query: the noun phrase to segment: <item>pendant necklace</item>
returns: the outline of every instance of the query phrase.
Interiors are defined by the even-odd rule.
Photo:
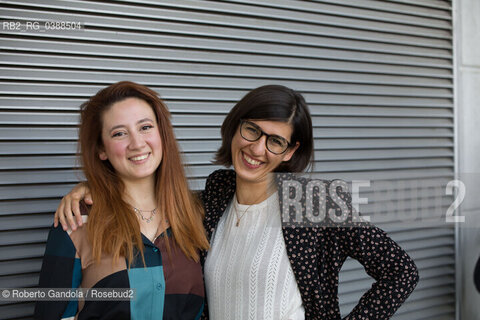
[[[235,227],[239,227],[240,222],[243,217],[253,205],[258,204],[258,201],[265,195],[263,194],[262,193],[260,197],[256,199],[256,201],[247,207],[247,209],[242,212],[244,213],[239,214],[238,205],[239,205],[237,197],[235,200],[236,200],[234,203],[234,207],[236,219]],[[267,191],[267,196],[268,194],[268,189]],[[268,199],[268,196],[267,197]]]
[[[234,205],[235,214],[236,218],[236,221],[235,226],[238,227],[239,227],[240,222],[243,217],[246,213],[253,205],[253,204],[248,207],[240,216],[239,214],[238,205],[238,201],[236,201]]]
[[[157,208],[156,208],[152,210],[141,210],[137,208],[132,206],[135,212],[140,215],[141,219],[147,223],[150,223],[152,220],[157,211]],[[147,218],[141,213],[144,212],[150,212],[150,216]]]

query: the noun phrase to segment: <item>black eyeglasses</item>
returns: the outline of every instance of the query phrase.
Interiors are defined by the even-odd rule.
[[[252,142],[259,140],[264,134],[267,137],[266,142],[266,148],[272,153],[277,155],[282,154],[292,145],[286,139],[280,136],[276,135],[270,135],[262,131],[260,127],[254,123],[247,120],[241,120],[240,131],[241,136],[246,140]]]

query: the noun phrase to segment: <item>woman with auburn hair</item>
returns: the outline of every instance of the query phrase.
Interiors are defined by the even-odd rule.
[[[84,173],[93,195],[94,205],[88,206],[82,202],[80,208],[84,225],[76,230],[67,232],[58,227],[52,228],[49,234],[38,287],[49,288],[134,288],[134,298],[129,300],[92,301],[84,300],[38,302],[35,309],[35,319],[79,318],[114,319],[196,319],[202,313],[204,302],[204,289],[200,258],[200,251],[209,248],[202,222],[204,210],[189,190],[167,107],[154,91],[142,85],[125,81],[113,84],[101,90],[82,105],[79,135],[79,149]]]

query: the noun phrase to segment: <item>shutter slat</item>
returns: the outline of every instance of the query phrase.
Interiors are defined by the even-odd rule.
[[[41,244],[14,245],[8,246],[2,246],[0,252],[0,261],[14,260],[17,259],[38,258],[42,258],[44,254],[45,250],[45,244],[43,243]]]
[[[33,260],[11,261],[4,262],[0,262],[0,276],[8,275],[18,273],[28,273],[37,272],[41,268],[42,262],[42,258],[40,258]]]
[[[370,81],[363,75],[352,73],[347,77],[338,75],[334,76],[332,72],[309,72],[303,72],[306,76],[296,80],[290,69],[279,72],[270,72],[266,70],[264,74],[256,73],[252,75],[253,67],[240,69],[244,72],[228,72],[222,67],[224,74],[211,72],[204,72],[193,75],[183,75],[179,76],[169,75],[170,70],[159,70],[159,74],[153,73],[151,67],[148,76],[138,70],[126,72],[122,70],[111,72],[106,70],[102,71],[83,70],[66,72],[62,70],[53,69],[49,70],[42,65],[41,69],[35,68],[3,68],[0,79],[27,81],[32,80],[41,81],[82,83],[83,82],[91,82],[91,77],[101,78],[100,75],[119,82],[118,78],[123,78],[127,77],[136,82],[144,81],[159,86],[189,86],[194,87],[199,86],[198,80],[203,80],[218,88],[242,87],[246,87],[247,78],[250,83],[264,82],[270,79],[284,79],[285,84],[292,86],[299,85],[294,81],[302,81],[309,80],[313,83],[303,85],[304,92],[313,90],[333,92],[340,90],[347,90],[360,93],[364,91],[369,94],[380,94],[418,96],[442,96],[451,97],[451,85],[446,84],[442,87],[438,85],[429,86],[428,79],[416,77],[405,77],[403,82],[398,82],[403,79],[399,77],[394,78],[381,75],[371,76]],[[225,83],[225,77],[229,77],[228,87]],[[327,81],[334,83],[335,85],[327,83]],[[394,81],[391,86],[387,84]],[[174,64],[178,68],[179,64]],[[374,89],[380,91],[370,91]]]
[[[286,57],[271,55],[260,55],[252,56],[230,52],[222,52],[194,51],[184,48],[167,48],[160,46],[141,47],[141,51],[133,45],[88,43],[72,43],[66,48],[61,39],[19,39],[6,35],[2,45],[5,49],[25,52],[56,53],[95,56],[101,56],[109,58],[154,59],[166,59],[174,61],[188,61],[218,63],[225,63],[236,65],[270,66],[278,68],[285,68],[290,67],[297,68],[348,71],[352,70],[373,73],[436,76],[443,78],[452,78],[450,70],[452,66],[451,60],[442,58],[411,56],[392,56],[387,54],[375,53],[363,53],[359,55],[353,55],[348,52],[343,52],[336,50],[322,50],[322,55],[317,59],[306,57],[299,58],[295,57]]]

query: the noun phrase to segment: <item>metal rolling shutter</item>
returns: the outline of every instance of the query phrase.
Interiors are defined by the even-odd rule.
[[[48,20],[81,21],[86,29],[79,32],[1,32],[0,60],[0,287],[31,287],[36,285],[47,233],[59,198],[82,176],[75,160],[78,108],[81,102],[104,86],[120,80],[133,80],[154,88],[166,101],[172,112],[177,135],[189,166],[189,176],[194,187],[200,188],[208,174],[218,167],[209,163],[213,153],[219,145],[219,127],[228,110],[250,89],[267,83],[281,83],[303,92],[310,105],[314,123],[316,171],[326,178],[376,177],[410,179],[420,177],[432,185],[443,185],[454,177],[454,134],[451,0],[408,0],[386,1],[360,0],[288,1],[198,1],[190,0],[102,2],[98,1],[42,0],[4,1],[0,13],[2,20]],[[436,228],[416,226],[406,229],[391,223],[381,226],[412,255],[420,269],[421,280],[415,292],[394,319],[453,319],[455,313],[454,290],[454,229],[440,225]],[[357,262],[347,261],[341,276],[340,297],[343,313],[348,312],[371,282]],[[1,318],[29,318],[33,310],[33,303],[0,303]],[[448,208],[448,198],[442,204]]]

